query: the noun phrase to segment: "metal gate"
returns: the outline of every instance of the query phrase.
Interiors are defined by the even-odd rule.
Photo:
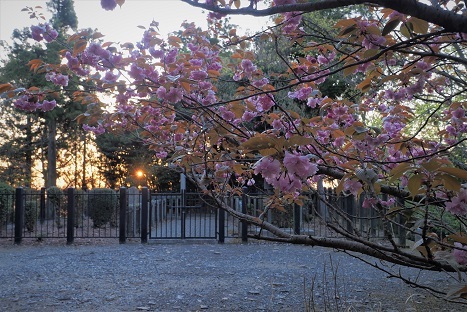
[[[151,198],[149,216],[149,239],[216,239],[218,225],[217,210],[211,206],[201,197],[199,193],[162,193],[152,194]]]

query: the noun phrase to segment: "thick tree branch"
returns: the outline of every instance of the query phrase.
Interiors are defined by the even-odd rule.
[[[276,6],[265,9],[256,9],[249,7],[245,7],[237,9],[225,8],[211,5],[194,0],[180,0],[195,7],[201,8],[221,14],[232,15],[269,16],[274,14],[298,11],[303,12],[311,12],[329,9],[333,9],[357,5],[377,6],[392,9],[404,14],[412,16],[432,23],[443,27],[446,31],[459,32],[463,32],[467,33],[467,17],[442,8],[428,5],[416,0],[329,0],[311,1],[304,3]]]

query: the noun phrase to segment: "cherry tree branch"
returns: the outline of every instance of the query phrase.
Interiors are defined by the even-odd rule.
[[[457,32],[467,32],[467,17],[442,8],[439,6],[431,6],[416,0],[327,0],[311,1],[304,3],[300,3],[276,6],[265,9],[256,9],[250,6],[237,9],[221,7],[194,0],[180,0],[195,7],[202,8],[209,11],[229,15],[269,16],[280,13],[293,12],[299,11],[302,12],[313,12],[323,10],[340,8],[358,5],[377,6],[392,9],[404,14],[419,18],[440,26],[448,31]]]

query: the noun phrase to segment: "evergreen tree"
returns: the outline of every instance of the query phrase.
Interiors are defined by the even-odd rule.
[[[68,143],[78,140],[82,137],[82,132],[73,120],[83,111],[83,107],[72,100],[72,93],[78,84],[77,80],[70,79],[68,86],[64,91],[54,95],[59,107],[55,110],[48,112],[26,112],[15,109],[12,102],[4,101],[2,108],[3,112],[5,129],[1,134],[4,143],[0,148],[1,157],[8,161],[6,166],[1,174],[13,184],[32,186],[34,160],[42,161],[43,174],[46,188],[56,185],[57,175],[57,149],[66,148]],[[48,8],[53,15],[50,22],[59,33],[59,40],[48,44],[47,49],[40,44],[30,44],[31,32],[29,28],[14,31],[12,36],[13,42],[10,46],[3,46],[8,53],[9,59],[3,61],[0,70],[0,81],[13,81],[17,85],[27,89],[34,86],[46,87],[51,90],[56,89],[54,85],[45,79],[43,74],[30,70],[28,62],[33,59],[41,59],[46,63],[57,63],[59,56],[59,51],[64,48],[59,42],[65,42],[67,29],[77,29],[77,19],[72,0],[50,0],[47,5]],[[60,143],[56,143],[58,138]]]

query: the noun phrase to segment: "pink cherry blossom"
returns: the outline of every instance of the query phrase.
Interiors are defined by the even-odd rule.
[[[181,90],[177,88],[171,87],[170,86],[169,92],[167,92],[165,99],[172,103],[176,103],[182,100],[183,96],[183,94]]]
[[[199,70],[195,70],[190,73],[190,79],[198,81],[205,80],[208,76],[208,75],[205,71]]]
[[[101,135],[101,134],[105,133],[105,129],[100,123],[97,127],[91,126],[84,124],[83,127],[84,130],[87,131],[92,132],[97,135]]]
[[[45,77],[47,81],[50,81],[56,85],[68,86],[69,79],[67,75],[57,74],[54,72],[48,72]]]
[[[279,189],[283,192],[290,193],[298,191],[302,188],[302,183],[299,179],[294,176],[288,175],[289,174],[284,174],[277,179],[271,182],[267,182]]]
[[[290,175],[294,174],[299,177],[303,179],[314,175],[318,170],[317,165],[310,162],[308,156],[303,156],[293,153],[285,152],[285,156],[283,162]]]
[[[465,117],[465,110],[461,107],[458,108],[451,113],[454,118],[461,119]]]
[[[106,72],[104,77],[103,80],[104,82],[108,83],[112,83],[116,82],[116,81],[120,75],[121,74],[115,74],[111,71],[107,71],[109,72]]]
[[[55,100],[50,101],[44,100],[43,103],[38,106],[38,108],[44,112],[53,110],[56,106],[57,104]]]
[[[242,121],[249,122],[253,120],[257,115],[257,114],[251,111],[245,111],[242,116]]]
[[[244,72],[251,75],[253,73],[256,71],[256,67],[252,62],[251,60],[247,59],[243,59],[241,62],[241,66]]]
[[[52,28],[50,24],[46,23],[44,24],[43,24],[31,26],[31,34],[33,39],[40,42],[44,39],[45,41],[50,43],[51,42],[55,40],[58,36],[58,32],[54,29]]]
[[[229,111],[224,111],[222,114],[222,118],[226,121],[233,121],[231,120],[235,119],[235,114],[233,112]]]
[[[457,196],[453,197],[450,201],[445,204],[446,208],[446,210],[450,212],[451,214],[459,216],[462,216],[467,214],[467,189],[462,189],[458,194]]]
[[[377,203],[379,201],[375,198],[365,198],[362,204],[362,207],[366,209],[370,209],[374,207]]]
[[[117,4],[115,0],[101,0],[101,7],[106,10],[110,10],[110,11],[115,9],[117,5]]]
[[[357,196],[359,191],[362,187],[363,185],[358,181],[353,179],[349,179],[345,181],[343,187],[344,185],[344,191],[348,191],[349,192],[355,196]]]
[[[164,159],[167,158],[168,154],[167,152],[163,151],[159,152],[157,152],[156,155],[156,157],[160,159]]]
[[[275,104],[275,103],[273,100],[272,95],[261,95],[263,96],[259,96],[257,104],[258,103],[260,106],[259,105],[258,110],[262,112],[270,110]]]
[[[302,15],[301,12],[288,12],[284,14],[285,19],[284,26],[282,30],[285,34],[289,34],[295,31],[298,27],[299,26],[302,19]]]
[[[278,177],[281,171],[281,166],[279,161],[269,156],[268,157],[264,157],[262,158],[255,164],[254,169],[254,173],[257,174],[261,174],[265,179],[268,183],[273,180],[277,177]]]
[[[455,241],[454,246],[457,248],[453,248],[452,253],[455,260],[458,264],[463,265],[467,265],[467,246],[460,244],[462,243],[456,242]]]
[[[15,100],[14,105],[16,107],[22,110],[32,112],[36,110],[39,106],[39,103],[34,98],[27,95],[23,95],[21,96]]]

